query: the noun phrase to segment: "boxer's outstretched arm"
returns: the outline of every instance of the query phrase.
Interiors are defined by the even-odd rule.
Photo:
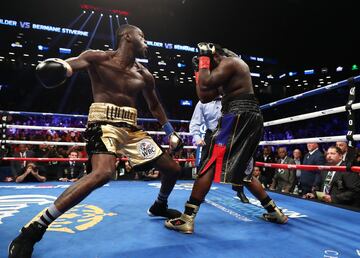
[[[147,70],[144,74],[144,78],[146,83],[146,87],[144,88],[142,92],[145,99],[148,105],[150,111],[154,117],[154,118],[158,119],[159,123],[162,125],[166,124],[168,121],[168,119],[155,91],[155,82],[153,77]]]
[[[108,59],[108,55],[103,51],[89,50],[84,52],[77,57],[70,58],[64,61],[64,60],[57,58],[53,58],[47,59],[40,63],[36,68],[36,73],[37,77],[43,86],[47,88],[53,88],[57,87],[61,85],[65,82],[67,78],[72,76],[73,72],[79,70],[84,69],[90,66],[91,62],[102,61]]]
[[[93,62],[100,62],[109,59],[109,56],[105,53],[107,52],[96,50],[88,50],[78,55],[80,56],[70,58],[65,60],[70,66],[72,69],[72,71],[77,71],[88,68],[91,64]]]

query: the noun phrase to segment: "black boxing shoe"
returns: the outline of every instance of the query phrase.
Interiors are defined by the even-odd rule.
[[[47,227],[44,226],[37,222],[32,222],[28,227],[24,227],[21,229],[21,233],[10,243],[8,250],[8,258],[31,258],[33,250],[33,248],[36,242],[41,241],[42,237],[46,231]]]
[[[249,201],[245,194],[241,191],[239,191],[238,190],[237,195],[241,201],[241,202],[245,203],[249,203]]]
[[[148,209],[147,214],[152,217],[162,217],[170,219],[176,218],[181,216],[181,212],[177,210],[168,208],[167,203],[160,203],[155,201],[153,205]]]

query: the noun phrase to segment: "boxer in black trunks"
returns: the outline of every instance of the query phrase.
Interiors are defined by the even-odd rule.
[[[182,147],[182,141],[171,126],[156,94],[154,79],[152,75],[146,68],[136,61],[136,57],[144,58],[147,50],[143,32],[137,27],[130,25],[122,25],[117,32],[118,48],[114,51],[106,51],[88,50],[76,57],[65,60],[57,59],[49,59],[39,64],[36,70],[38,78],[45,87],[52,88],[60,85],[76,71],[87,69],[91,80],[94,102],[90,107],[87,128],[85,135],[87,142],[87,149],[92,168],[91,172],[69,187],[42,215],[38,220],[33,222],[27,227],[22,228],[20,235],[12,241],[9,247],[9,258],[26,258],[31,257],[34,244],[40,241],[48,226],[59,216],[80,202],[94,190],[108,182],[115,170],[116,156],[119,153],[128,157],[130,163],[134,169],[143,170],[146,166],[158,169],[162,175],[160,192],[157,199],[148,211],[148,215],[170,218],[178,217],[182,213],[167,208],[167,199],[175,184],[181,168],[171,157],[158,146],[146,132],[137,128],[136,123],[137,118],[136,101],[137,96],[142,93],[154,117],[158,119],[164,130],[169,137],[169,146],[175,151]]]
[[[220,86],[225,94],[222,100],[222,113],[218,127],[212,135],[210,149],[204,163],[200,169],[198,177],[194,184],[190,199],[185,205],[185,211],[179,218],[169,219],[164,223],[167,228],[186,233],[194,233],[194,220],[199,208],[210,188],[213,181],[217,182],[230,183],[235,186],[243,183],[261,203],[268,212],[262,215],[265,220],[281,224],[286,223],[288,219],[267,194],[258,180],[252,177],[252,170],[254,161],[253,156],[263,133],[263,118],[254,95],[249,68],[246,63],[236,56],[233,52],[211,43],[199,43],[199,73],[196,77],[198,81],[196,89],[200,101],[206,103],[217,97]]]

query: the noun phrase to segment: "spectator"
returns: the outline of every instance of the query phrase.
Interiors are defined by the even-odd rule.
[[[18,146],[18,150],[16,151],[15,152],[13,156],[15,157],[22,158],[27,158],[34,157],[34,152],[30,150],[28,150],[27,146],[24,144],[19,144]],[[12,161],[11,164],[12,175],[13,175],[15,179],[19,174],[20,173],[22,173],[28,162],[26,161]]]
[[[336,147],[338,147],[341,149],[343,156],[342,160],[345,162],[345,165],[352,165],[355,160],[356,153],[355,148],[349,148],[348,144],[347,142],[339,141],[337,142],[336,143]]]
[[[259,156],[256,160],[260,162],[271,163],[275,163],[275,158],[272,152],[271,146],[264,146],[263,148],[262,155]],[[272,168],[266,167],[262,167],[262,171],[261,173],[264,179],[264,182],[265,188],[269,188],[271,186],[273,177],[275,173],[275,170]]]
[[[77,159],[79,155],[77,151],[71,151],[68,156],[70,160],[61,164],[60,167],[61,175],[60,173],[59,181],[66,182],[75,182],[81,178],[84,174],[84,164],[79,162],[75,162],[74,159]]]
[[[275,190],[280,192],[289,193],[295,181],[295,170],[293,169],[276,169],[276,171],[272,181],[271,190]],[[277,152],[279,157],[278,163],[283,164],[295,164],[295,161],[287,155],[287,149],[284,147],[279,147]]]
[[[160,174],[159,170],[157,170],[154,168],[151,169],[145,173],[144,172],[143,179],[145,181],[156,180],[160,178]]]
[[[305,194],[305,198],[317,198],[323,202],[348,205],[355,207],[360,207],[360,177],[357,173],[349,172],[324,171],[322,174],[322,179],[321,184],[320,191]],[[333,166],[340,166],[345,164],[343,160],[342,153],[340,147],[333,146],[328,148],[326,156],[326,160],[328,165]]]
[[[303,195],[313,192],[317,184],[319,183],[320,179],[320,172],[319,170],[315,170],[309,171],[303,170],[301,171],[300,180],[300,186],[299,193]],[[320,151],[317,143],[308,143],[307,146],[308,151],[309,151],[305,156],[303,161],[303,165],[324,165],[325,163],[324,155]]]
[[[16,178],[16,182],[18,183],[25,182],[44,182],[46,181],[46,177],[42,175],[39,174],[39,170],[34,163],[28,163],[20,172],[17,176]]]
[[[260,167],[256,166],[254,166],[253,171],[253,178],[255,178],[262,184],[263,188],[265,188],[264,184],[264,180],[265,180],[263,176],[261,175],[261,171]]]
[[[301,170],[300,169],[296,169],[295,176],[295,181],[293,186],[291,190],[294,194],[298,194],[298,191],[300,183]],[[302,163],[302,153],[300,149],[294,149],[293,152],[293,158],[296,165],[301,165]]]

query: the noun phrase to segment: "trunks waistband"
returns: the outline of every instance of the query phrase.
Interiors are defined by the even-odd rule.
[[[243,94],[236,97],[231,100],[229,100],[225,98],[223,98],[222,103],[222,112],[225,113],[249,112],[253,112],[260,113],[260,109],[258,103],[258,102],[254,94]]]
[[[107,103],[94,103],[90,106],[88,118],[88,123],[102,122],[113,123],[127,123],[131,125],[136,126],[137,122],[137,109],[130,107],[120,107],[113,104]]]

